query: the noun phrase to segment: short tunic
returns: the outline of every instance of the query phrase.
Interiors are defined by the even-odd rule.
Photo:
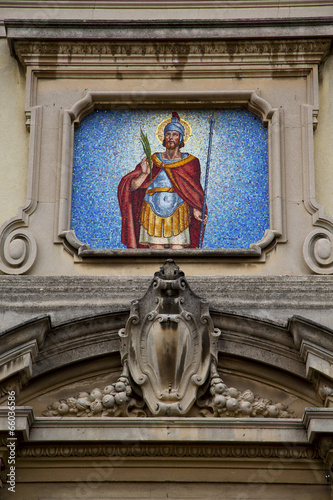
[[[190,244],[190,236],[189,232],[190,218],[190,212],[188,204],[182,199],[174,189],[172,183],[163,168],[156,178],[148,187],[144,199],[141,212],[140,225],[140,238],[139,240],[141,244],[177,244],[185,246]],[[165,164],[169,164],[175,162],[168,160],[162,160],[161,153],[157,154],[158,159]],[[187,154],[183,152],[182,159],[186,158]]]

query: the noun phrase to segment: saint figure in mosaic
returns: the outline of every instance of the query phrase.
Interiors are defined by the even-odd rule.
[[[147,156],[142,160],[133,171],[123,177],[118,188],[118,198],[122,219],[122,243],[128,248],[153,248],[157,249],[170,248],[174,249],[191,248],[198,248],[202,218],[202,210],[204,194],[200,181],[200,161],[192,155],[181,151],[190,135],[191,131],[189,124],[179,118],[177,113],[173,112],[171,118],[165,120],[158,126],[157,135],[165,148],[165,152],[160,152],[152,154],[152,171],[151,175]],[[207,212],[203,221],[204,226],[208,218]]]

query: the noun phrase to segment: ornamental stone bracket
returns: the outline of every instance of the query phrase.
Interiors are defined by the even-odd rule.
[[[324,461],[325,461],[327,474],[326,473],[326,478],[329,483],[332,484],[333,482],[333,438],[327,436],[320,439],[318,448],[319,454]]]
[[[306,429],[307,435],[309,442],[317,442],[318,450],[320,457],[324,460],[326,467],[326,479],[331,485],[333,482],[333,440],[332,436],[333,430],[333,409],[331,408],[319,409],[309,408],[304,412],[303,422]]]

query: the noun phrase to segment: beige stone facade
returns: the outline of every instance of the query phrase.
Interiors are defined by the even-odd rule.
[[[89,499],[129,499],[332,500],[333,434],[333,248],[332,157],[333,1],[293,0],[169,1],[166,6],[154,1],[24,1],[14,2],[0,1],[1,172],[0,195],[0,423],[1,497],[32,500]],[[95,250],[79,240],[70,226],[74,129],[86,115],[98,109],[134,108],[165,109],[171,104],[178,109],[246,109],[258,117],[268,129],[269,173],[269,228],[262,239],[246,249],[188,250]],[[156,325],[174,321],[179,343],[174,351],[185,367],[174,377],[185,394],[172,396],[173,387],[156,390],[170,367],[159,358],[158,344],[163,328]],[[167,258],[175,260],[188,281],[167,275],[170,263],[159,270]],[[132,349],[125,343],[128,334]]]

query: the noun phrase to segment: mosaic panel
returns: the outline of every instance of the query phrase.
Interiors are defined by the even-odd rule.
[[[200,189],[204,190],[211,117],[214,116],[207,197],[208,221],[205,229],[202,248],[214,249],[221,248],[248,248],[250,244],[260,240],[269,226],[268,191],[268,151],[267,130],[262,124],[260,119],[248,111],[241,109],[223,110],[182,110],[178,112],[182,123],[188,124],[185,137],[186,143],[180,150],[185,163],[189,157],[186,153],[198,159],[201,167],[201,181],[195,178],[194,171],[198,163],[188,162],[186,167],[167,168],[170,186],[182,199],[186,198],[190,205]],[[133,211],[132,203],[133,191],[127,199],[118,199],[117,193],[118,187],[125,175],[132,172],[145,155],[140,139],[140,128],[147,134],[152,152],[164,153],[165,149],[157,136],[157,129],[164,120],[171,118],[172,110],[96,110],[82,120],[75,132],[74,150],[71,225],[78,239],[94,248],[107,249],[127,248],[121,241],[122,223],[127,224],[122,218],[120,207],[123,203],[123,217],[134,217],[134,226],[139,224],[140,213]],[[193,207],[190,206],[191,216],[193,221]],[[137,192],[144,190],[141,186]]]

